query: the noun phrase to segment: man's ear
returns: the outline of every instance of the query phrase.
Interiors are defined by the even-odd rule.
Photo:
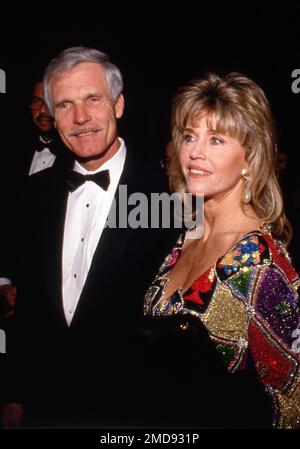
[[[115,115],[118,119],[122,117],[124,109],[124,98],[122,94],[120,94],[114,105],[115,111]]]

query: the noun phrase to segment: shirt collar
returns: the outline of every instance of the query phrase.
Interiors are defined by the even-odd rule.
[[[53,138],[50,139],[46,141],[40,134],[39,138],[39,142],[40,141],[44,144],[46,145],[51,143],[53,140]]]
[[[78,172],[84,175],[90,174],[94,174],[104,170],[108,169],[110,173],[110,181],[111,179],[110,187],[114,187],[118,182],[123,169],[127,150],[124,140],[118,136],[119,143],[120,141],[120,146],[117,152],[107,161],[97,169],[93,171],[89,171],[84,168],[78,161],[75,161],[74,166],[74,171]]]

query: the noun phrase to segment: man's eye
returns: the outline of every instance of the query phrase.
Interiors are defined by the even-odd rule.
[[[66,102],[62,103],[58,106],[58,109],[63,110],[67,109],[69,107],[70,103]]]
[[[98,103],[100,100],[100,98],[98,97],[91,97],[90,100],[92,103]]]
[[[32,104],[37,105],[39,105],[43,103],[43,101],[39,99],[33,99],[32,102]]]
[[[44,103],[45,102],[41,99],[37,98],[33,98],[31,101],[31,105],[30,103],[31,108],[35,109],[41,107]]]

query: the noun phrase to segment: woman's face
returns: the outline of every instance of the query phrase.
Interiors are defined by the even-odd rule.
[[[187,192],[194,194],[203,194],[205,200],[212,199],[221,199],[230,195],[234,195],[241,198],[244,186],[244,184],[241,174],[242,170],[248,167],[245,157],[245,151],[237,139],[223,134],[217,133],[214,128],[214,118],[206,114],[200,116],[196,127],[188,125],[183,133],[183,142],[180,149],[179,158],[183,174],[185,178]],[[212,127],[207,127],[209,123]]]

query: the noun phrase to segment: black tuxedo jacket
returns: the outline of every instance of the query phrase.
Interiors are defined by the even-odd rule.
[[[59,166],[38,173],[28,178],[28,186],[18,208],[21,212],[19,219],[15,219],[18,230],[14,231],[14,240],[18,240],[17,250],[13,251],[12,271],[7,274],[19,289],[14,328],[7,337],[8,354],[12,355],[15,375],[9,374],[11,388],[6,391],[12,400],[32,402],[37,400],[62,402],[62,397],[69,404],[76,400],[93,402],[98,416],[103,415],[107,420],[111,416],[114,424],[117,415],[128,415],[128,400],[123,396],[130,392],[131,404],[135,395],[133,378],[137,373],[134,367],[138,362],[141,349],[137,343],[135,331],[142,312],[144,294],[165,254],[173,245],[180,230],[160,229],[105,228],[98,243],[87,278],[70,327],[66,323],[62,302],[62,252],[64,225],[68,195],[65,179],[65,166]],[[143,192],[150,201],[151,192],[161,192],[167,189],[164,174],[127,155],[124,168],[116,194],[116,205],[118,210],[120,185],[127,186],[127,193]],[[129,211],[135,206],[127,206]]]

